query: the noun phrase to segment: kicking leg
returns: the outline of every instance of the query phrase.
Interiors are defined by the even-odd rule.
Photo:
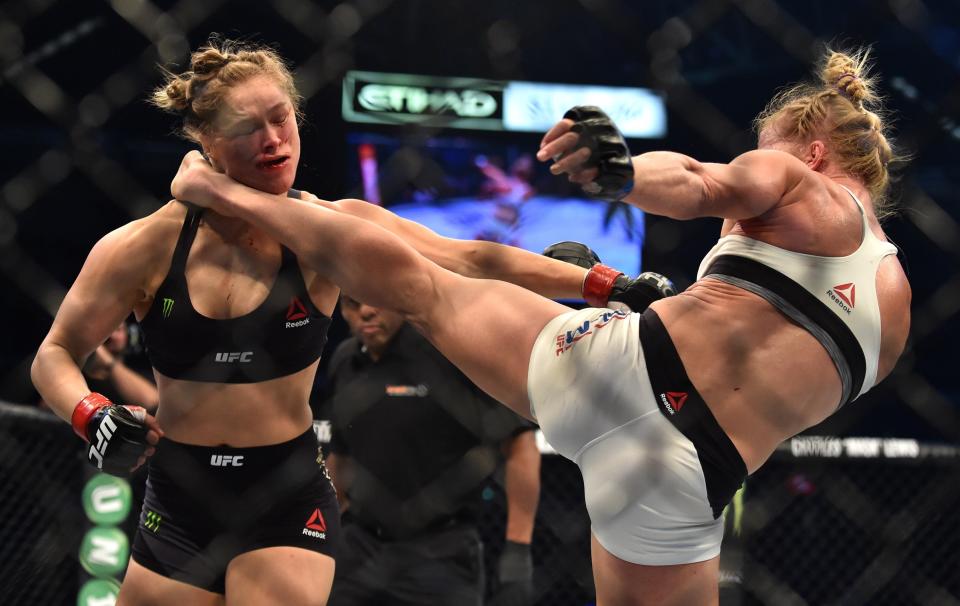
[[[350,295],[371,305],[400,311],[451,361],[482,389],[520,414],[530,417],[526,381],[529,360],[533,345],[543,326],[568,308],[517,286],[497,281],[466,278],[448,271],[429,261],[396,235],[368,221],[313,204],[288,199],[266,203],[258,198],[252,198],[228,210],[262,229],[294,250],[301,262],[320,272]]]
[[[596,538],[592,536],[592,556],[598,606],[616,606],[625,605],[636,606],[649,605],[664,606],[696,604],[707,606],[718,604],[719,556],[706,561],[687,564],[660,566],[648,566],[630,563],[615,557],[600,545]]]

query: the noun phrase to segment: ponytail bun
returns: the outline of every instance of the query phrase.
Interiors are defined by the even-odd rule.
[[[872,79],[870,78],[866,68],[869,55],[869,51],[861,50],[852,55],[830,50],[820,74],[821,80],[825,88],[835,90],[856,106],[862,109],[865,103],[870,103],[876,100]]]
[[[217,77],[222,69],[231,62],[238,59],[237,54],[230,52],[229,47],[221,49],[213,46],[205,46],[194,52],[191,58],[191,63],[190,70],[196,79],[200,81],[205,81]]]
[[[151,103],[155,106],[166,111],[174,113],[183,113],[187,111],[190,105],[189,98],[190,79],[188,75],[177,75],[164,69],[164,74],[167,80],[166,84],[154,90],[150,98]]]

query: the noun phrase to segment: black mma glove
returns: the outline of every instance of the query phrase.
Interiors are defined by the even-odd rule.
[[[597,167],[598,174],[594,181],[582,187],[585,192],[594,197],[612,201],[622,200],[633,188],[634,180],[634,171],[630,151],[623,136],[608,115],[596,106],[575,106],[566,112],[563,117],[574,122],[571,130],[579,135],[580,146],[590,149],[590,156],[586,163],[586,167]]]
[[[588,269],[601,262],[597,254],[584,244],[573,241],[563,241],[551,245],[544,249],[542,254],[547,257],[559,260],[579,266]]]
[[[677,294],[676,289],[671,280],[657,272],[643,272],[632,280],[617,270],[598,263],[589,270],[584,280],[582,291],[585,301],[592,307],[605,307],[617,309],[625,307],[634,312],[643,312],[652,302]]]
[[[597,254],[584,244],[573,241],[565,241],[550,245],[542,252],[544,256],[564,261],[590,270],[585,278],[582,291],[585,300],[593,307],[608,307],[619,308],[623,306],[634,312],[643,312],[652,302],[676,294],[676,289],[671,280],[661,274],[654,272],[644,272],[631,280],[621,272],[602,264]]]
[[[498,588],[493,602],[495,606],[529,606],[534,603],[533,570],[533,564],[530,545],[507,540],[498,562],[497,574]]]
[[[91,393],[80,401],[73,412],[71,422],[75,432],[89,444],[87,455],[90,462],[103,472],[117,476],[127,476],[149,446],[146,439],[149,429],[144,423],[146,416],[146,410],[139,406],[127,406],[115,405],[106,397],[98,393]]]

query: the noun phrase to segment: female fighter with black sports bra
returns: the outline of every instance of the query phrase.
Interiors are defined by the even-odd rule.
[[[209,604],[325,604],[332,583],[339,519],[334,491],[319,456],[308,399],[339,289],[315,271],[300,265],[296,256],[269,235],[246,222],[172,201],[152,214],[114,230],[96,244],[63,303],[32,365],[34,382],[46,401],[88,442],[88,458],[103,471],[122,475],[150,456],[147,489],[130,563],[120,591],[120,603]],[[226,43],[211,43],[192,54],[190,72],[171,74],[152,97],[156,106],[182,114],[185,136],[201,144],[214,167],[240,182],[268,193],[287,193],[294,180],[301,151],[297,124],[299,97],[288,69],[272,50]],[[142,324],[161,399],[156,420],[138,407],[117,405],[88,389],[79,369],[82,361],[131,310]]]

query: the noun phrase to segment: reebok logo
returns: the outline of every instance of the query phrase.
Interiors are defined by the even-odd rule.
[[[837,285],[825,292],[841,309],[850,314],[854,308],[856,295],[854,283],[846,283]]]
[[[220,352],[215,354],[215,361],[221,363],[235,363],[233,362],[247,363],[251,362],[253,353],[251,350],[246,352]]]
[[[667,392],[659,394],[661,401],[668,412],[672,415],[678,413],[688,398],[688,393],[684,392]]]
[[[302,532],[303,535],[314,537],[314,538],[325,539],[326,524],[323,516],[318,507],[311,515],[306,522]]]
[[[243,466],[244,455],[219,455],[215,454],[211,455],[210,464],[212,466],[224,467],[231,466],[236,467]]]
[[[855,285],[852,283],[847,283],[839,285],[833,287],[835,294],[843,300],[851,309],[855,307]]]
[[[307,313],[307,310],[298,297],[294,296],[291,300],[287,310],[285,328],[295,328],[309,324],[310,320]]]

